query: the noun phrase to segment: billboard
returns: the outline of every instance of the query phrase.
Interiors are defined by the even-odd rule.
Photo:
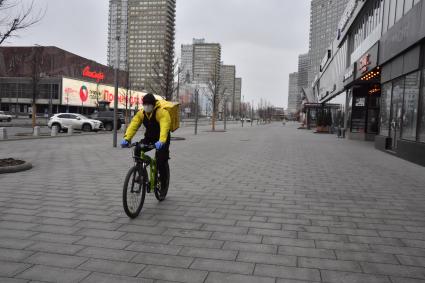
[[[105,100],[111,102],[110,107],[113,108],[114,94],[115,88],[111,86],[89,82],[66,78],[62,78],[62,103],[65,105],[91,107],[97,107],[97,101]],[[140,109],[142,105],[142,98],[146,93],[137,91],[127,90],[123,88],[119,88],[118,93],[118,109],[126,109],[126,97],[127,99],[127,105],[128,109],[135,109],[136,107]]]

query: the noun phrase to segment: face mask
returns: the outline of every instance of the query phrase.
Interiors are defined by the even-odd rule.
[[[154,106],[152,105],[144,105],[143,107],[145,112],[147,113],[151,113],[153,110]]]

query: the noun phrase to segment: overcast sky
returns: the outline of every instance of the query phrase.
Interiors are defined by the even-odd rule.
[[[310,0],[177,0],[176,43],[176,53],[180,55],[180,45],[184,43],[191,43],[192,38],[204,38],[209,42],[221,43],[223,64],[236,65],[237,71],[237,76],[243,78],[243,86],[242,93],[246,101],[254,101],[256,105],[262,98],[277,106],[287,106],[288,78],[289,73],[297,70],[298,55],[308,51],[309,16]],[[6,45],[32,45],[36,44],[57,46],[66,50],[87,58],[106,64],[107,60],[108,0],[36,0],[36,5],[42,9],[47,9],[46,14],[41,23],[25,32],[21,32],[19,37],[11,38]],[[21,0],[26,4],[31,0]]]

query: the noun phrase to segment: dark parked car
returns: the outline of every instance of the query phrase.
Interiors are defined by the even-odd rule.
[[[98,120],[102,122],[105,130],[110,131],[114,130],[113,129],[113,120],[114,112],[109,110],[104,110],[106,111],[101,111],[93,113],[90,117],[94,119]],[[121,113],[118,116],[118,120],[117,129],[120,129],[123,123],[124,125],[125,121],[125,120]]]

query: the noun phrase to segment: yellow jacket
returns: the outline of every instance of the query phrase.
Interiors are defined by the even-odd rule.
[[[171,124],[171,119],[168,111],[160,107],[160,102],[157,101],[154,109],[156,109],[156,120],[160,126],[160,137],[159,142],[166,143],[168,135],[170,130]],[[125,133],[124,138],[126,140],[131,141],[142,124],[145,117],[143,110],[139,110],[133,118],[130,124]],[[152,113],[146,115],[149,120],[151,119]]]

